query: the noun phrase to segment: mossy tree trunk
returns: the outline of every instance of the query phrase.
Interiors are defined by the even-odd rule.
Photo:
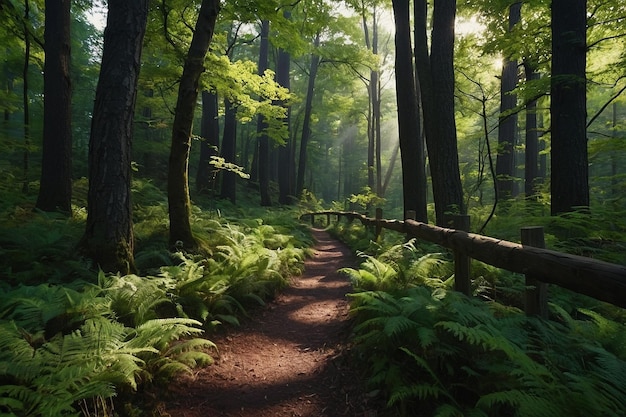
[[[186,58],[180,83],[173,127],[169,160],[168,179],[168,193],[170,232],[169,240],[171,244],[193,250],[197,248],[197,242],[192,233],[190,221],[191,207],[188,176],[189,170],[189,157],[191,145],[194,113],[199,92],[199,79],[204,70],[204,62],[214,31],[215,24],[220,7],[220,0],[203,0],[189,50]]]
[[[88,215],[85,233],[80,245],[83,253],[104,271],[126,274],[135,270],[133,254],[134,244],[133,239],[131,193],[131,147],[135,106],[143,40],[146,28],[149,0],[138,0],[129,2],[125,0],[109,0],[107,24],[104,35],[104,48],[94,107],[89,150],[89,172]]]

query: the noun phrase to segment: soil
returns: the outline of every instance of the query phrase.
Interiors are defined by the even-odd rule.
[[[193,377],[182,377],[173,381],[162,403],[162,415],[176,417],[314,417],[373,417],[380,416],[375,399],[365,391],[356,366],[351,366],[348,341],[351,327],[346,295],[350,290],[350,285],[345,275],[337,274],[340,267],[353,266],[356,262],[349,249],[322,230],[314,229],[313,233],[316,240],[313,257],[305,262],[305,274],[293,278],[293,284],[263,309],[254,313],[255,317],[241,326],[211,338],[218,346],[215,363],[198,371]]]

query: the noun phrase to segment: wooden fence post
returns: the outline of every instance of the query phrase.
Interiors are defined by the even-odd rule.
[[[376,208],[375,213],[376,222],[375,225],[375,238],[377,242],[382,232],[382,226],[380,220],[384,219],[383,218],[383,209],[381,208]]]
[[[454,250],[454,262],[455,284],[455,290],[461,292],[466,295],[471,295],[470,264],[470,258],[466,255],[457,250]],[[466,232],[469,232],[470,226],[470,215],[453,215],[453,225],[454,229]]]
[[[331,218],[331,214],[329,213],[326,214],[327,220],[326,226],[328,227],[330,226]]]
[[[526,291],[525,294],[525,311],[527,315],[536,315],[547,319],[548,308],[547,307],[547,284],[539,281],[526,273],[525,278]],[[543,227],[537,226],[532,227],[525,227],[521,228],[521,241],[522,245],[545,249],[544,231]]]

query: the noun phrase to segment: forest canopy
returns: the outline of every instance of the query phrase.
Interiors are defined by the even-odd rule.
[[[230,0],[0,0],[0,260],[0,410],[22,415],[60,415],[109,409],[108,399],[212,361],[213,342],[198,336],[223,324],[236,325],[250,307],[262,305],[301,271],[312,241],[306,225],[298,221],[302,213],[323,210],[369,213],[383,208],[385,217],[449,227],[455,215],[471,216],[469,231],[517,242],[520,226],[545,226],[547,248],[626,265],[626,3],[620,0]],[[519,317],[523,285],[483,264],[473,263],[472,290],[480,301],[449,291],[454,272],[447,252],[411,241],[391,244],[349,224],[338,224],[334,230],[363,251],[363,267],[343,270],[353,282],[352,308],[362,322],[354,330],[363,352],[386,352],[363,357],[375,370],[373,382],[388,381],[389,406],[403,407],[415,400],[450,398],[470,392],[478,371],[506,377],[510,392],[486,383],[467,403],[443,404],[440,415],[459,415],[466,405],[512,416],[511,406],[542,416],[532,395],[551,395],[553,386],[565,387],[558,403],[539,402],[556,415],[579,406],[568,399],[584,388],[605,402],[581,404],[590,412],[623,407],[624,343],[607,335],[623,334],[623,313],[558,292],[551,307],[553,322]],[[433,368],[443,356],[449,361],[446,369],[466,372],[460,385],[452,370],[440,380]],[[537,356],[533,342],[552,334],[554,344]],[[432,385],[409,385],[406,369],[431,381]],[[579,374],[563,372],[556,359],[565,357]],[[604,386],[586,377],[588,363]],[[577,348],[563,356],[556,348],[575,344]],[[48,395],[47,386],[56,386],[63,395]]]

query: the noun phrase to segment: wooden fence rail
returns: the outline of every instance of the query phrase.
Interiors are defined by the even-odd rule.
[[[461,216],[453,218],[454,228],[445,228],[418,222],[409,218],[403,221],[382,219],[382,210],[377,209],[376,219],[355,212],[325,211],[304,214],[302,218],[309,216],[313,224],[316,215],[326,215],[328,225],[332,216],[336,216],[338,221],[343,217],[349,221],[358,220],[364,225],[374,227],[377,237],[383,228],[406,234],[407,236],[425,240],[453,250],[455,263],[455,288],[469,295],[469,257],[496,267],[517,273],[525,274],[529,291],[526,297],[526,313],[545,315],[547,311],[545,289],[545,283],[554,284],[581,294],[621,307],[626,309],[626,266],[617,265],[585,257],[563,253],[538,247],[543,245],[543,229],[539,227],[522,228],[522,244],[502,240],[467,232],[469,221]]]

